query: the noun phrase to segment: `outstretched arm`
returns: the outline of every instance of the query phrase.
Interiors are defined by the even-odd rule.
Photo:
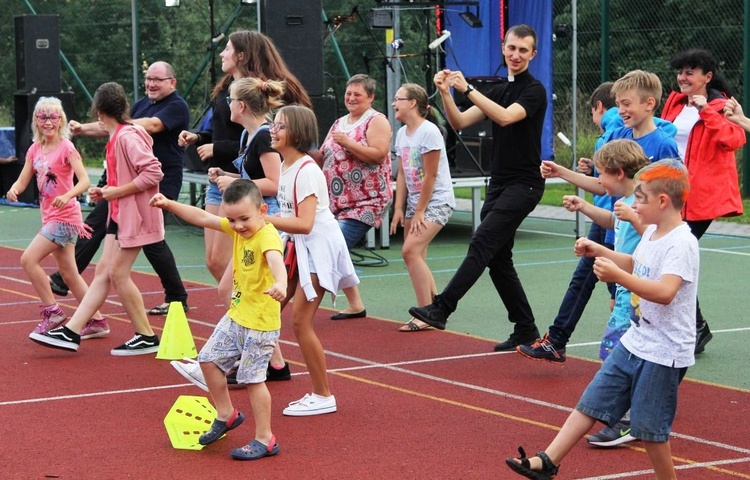
[[[184,204],[167,199],[162,193],[154,195],[150,201],[150,205],[173,213],[179,217],[192,224],[204,228],[208,228],[219,231],[223,231],[221,227],[221,217],[214,215],[194,206]]]

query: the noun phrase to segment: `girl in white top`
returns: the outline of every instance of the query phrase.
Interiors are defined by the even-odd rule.
[[[307,153],[318,140],[316,116],[309,108],[295,105],[281,108],[270,127],[273,148],[281,154],[283,159],[278,195],[282,216],[267,216],[266,220],[293,240],[297,257],[296,266],[290,272],[287,295],[282,308],[296,295],[298,301],[293,302],[292,319],[293,329],[308,369],[313,386],[312,394],[305,394],[301,400],[290,403],[283,413],[292,416],[307,416],[336,412],[336,401],[330,391],[323,348],[313,328],[313,319],[326,290],[334,296],[338,290],[359,284],[342,232],[329,208],[329,198],[326,179],[322,171]],[[285,365],[277,343],[271,363],[275,365]]]
[[[455,206],[455,201],[443,135],[436,124],[436,119],[429,105],[427,93],[421,86],[414,84],[404,84],[397,92],[392,104],[396,119],[406,124],[397,132],[395,146],[399,164],[394,212],[389,232],[394,235],[399,225],[404,227],[404,243],[402,249],[402,257],[409,272],[418,304],[422,306],[430,304],[437,291],[435,281],[426,262],[428,245],[448,221]],[[428,324],[413,318],[398,330],[412,333],[429,328]]]

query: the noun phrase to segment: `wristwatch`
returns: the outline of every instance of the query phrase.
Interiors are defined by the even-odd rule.
[[[463,93],[464,96],[468,96],[468,94],[474,91],[475,91],[475,87],[473,85],[469,84],[467,84],[467,88],[466,89]]]

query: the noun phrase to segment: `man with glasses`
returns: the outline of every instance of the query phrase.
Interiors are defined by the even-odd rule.
[[[176,90],[176,79],[173,67],[165,62],[158,61],[149,66],[145,78],[145,95],[132,105],[130,112],[132,123],[143,126],[153,139],[153,153],[160,161],[164,176],[159,187],[161,193],[171,200],[177,200],[182,186],[183,170],[183,149],[178,146],[177,139],[180,132],[189,128],[189,106]],[[144,247],[143,251],[160,279],[165,291],[165,302],[149,310],[150,315],[163,315],[167,313],[170,302],[179,301],[187,312],[187,293],[184,287],[171,250],[164,240]],[[107,201],[100,200],[85,221],[93,230],[92,237],[88,239],[79,238],[74,251],[79,272],[83,271],[91,261],[105,236],[107,213]],[[69,124],[71,133],[76,136],[103,137],[108,135],[99,122],[94,122],[82,124],[72,120]],[[69,289],[57,271],[49,277],[53,292],[59,295],[67,295]]]

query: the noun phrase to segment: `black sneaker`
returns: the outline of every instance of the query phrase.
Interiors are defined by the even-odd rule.
[[[621,420],[611,427],[607,426],[595,434],[587,437],[587,440],[590,445],[603,448],[612,447],[636,440],[633,436],[630,435],[630,422]]]
[[[31,340],[44,346],[71,351],[77,351],[81,342],[80,335],[74,332],[65,326],[62,326],[43,333],[32,332],[29,336]]]
[[[516,347],[517,352],[529,358],[539,360],[543,360],[556,363],[562,363],[566,361],[565,351],[564,347],[560,348],[556,347],[549,338],[548,332],[543,338],[538,340],[531,345],[520,345]]]
[[[59,296],[67,296],[69,292],[67,285],[58,283],[56,280],[51,277],[48,277],[51,289],[53,293]]]
[[[494,346],[494,351],[498,352],[501,351],[509,351],[516,350],[517,347],[521,345],[531,345],[539,340],[539,330],[535,327],[533,332],[529,333],[521,333],[513,332],[506,341],[499,343]]]
[[[111,350],[111,355],[116,356],[131,356],[149,354],[158,352],[159,346],[159,340],[158,335],[148,336],[136,333],[135,336],[123,344]]]
[[[713,336],[706,321],[699,327],[697,327],[696,338],[696,344],[694,353],[697,354],[701,353],[704,351],[707,344],[713,337]]]
[[[288,361],[287,363],[286,361],[284,367],[279,369],[273,367],[269,364],[267,371],[267,377],[266,381],[287,381],[292,379]]]
[[[439,295],[436,295],[433,299],[432,303],[423,307],[411,307],[408,312],[411,316],[418,319],[439,330],[445,330],[448,317],[450,313],[444,309]]]

